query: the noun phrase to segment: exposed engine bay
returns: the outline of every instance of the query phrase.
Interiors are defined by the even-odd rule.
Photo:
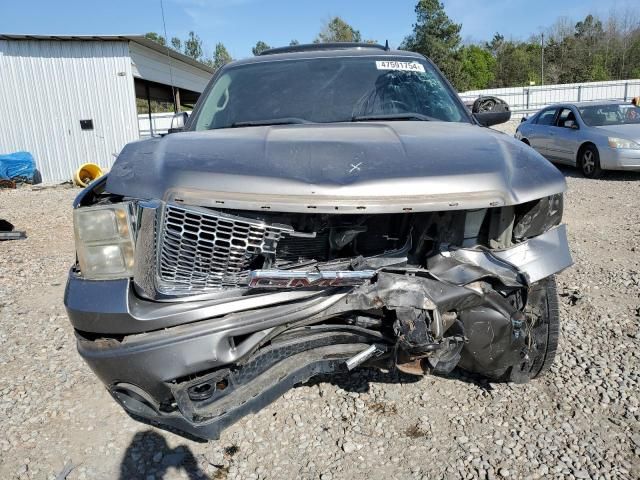
[[[92,202],[91,212],[117,205],[130,225],[132,280],[112,282],[113,302],[108,308],[123,316],[102,333],[95,318],[80,310],[80,296],[104,291],[105,282],[86,282],[82,249],[67,290],[67,309],[76,329],[80,352],[130,414],[205,438],[216,438],[225,426],[275,399],[287,389],[317,374],[351,370],[361,365],[374,365],[415,375],[428,373],[447,374],[457,366],[501,380],[526,382],[548,367],[553,357],[545,348],[551,326],[544,318],[555,293],[552,275],[571,264],[562,217],[562,194],[512,207],[391,214],[311,214],[225,210],[161,202],[139,202],[104,194],[80,201]],[[128,379],[120,374],[126,368]]]

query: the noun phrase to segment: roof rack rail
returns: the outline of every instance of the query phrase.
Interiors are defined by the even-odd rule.
[[[302,44],[268,49],[260,53],[260,56],[285,53],[293,53],[311,51],[334,50],[367,48],[387,51],[389,50],[388,43],[384,46],[379,44],[358,42],[330,42],[328,43],[324,43]]]

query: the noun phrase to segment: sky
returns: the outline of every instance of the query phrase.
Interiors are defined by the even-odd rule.
[[[387,39],[392,47],[397,47],[406,35],[410,33],[415,19],[414,8],[417,0],[164,0],[167,36],[185,38],[191,29],[203,39],[206,55],[212,56],[216,42],[223,42],[234,58],[243,58],[251,55],[251,48],[259,39],[272,46],[285,46],[295,38],[302,43],[311,42],[327,20],[334,16],[340,16],[361,32],[364,39],[372,39],[382,43]],[[45,34],[138,34],[150,31],[163,32],[160,0],[0,0],[0,33]],[[453,20],[463,25],[462,36],[466,42],[489,40],[496,31],[508,38],[525,39],[553,24],[559,16],[577,20],[589,13],[606,15],[612,8],[638,4],[630,0],[444,0],[446,11]]]

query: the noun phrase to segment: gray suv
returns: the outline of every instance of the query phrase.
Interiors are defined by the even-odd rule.
[[[123,149],[110,173],[84,190],[74,202],[74,219],[77,259],[70,271],[64,301],[76,333],[78,350],[115,399],[134,418],[203,438],[215,438],[230,423],[267,405],[290,388],[319,374],[348,373],[361,366],[382,367],[412,375],[447,374],[457,367],[501,381],[527,382],[550,368],[558,344],[559,322],[554,275],[571,264],[562,212],[565,181],[557,169],[527,145],[485,126],[508,119],[500,112],[470,113],[438,69],[422,55],[375,45],[341,44],[301,46],[267,51],[257,57],[228,64],[214,76],[181,132],[129,144]]]

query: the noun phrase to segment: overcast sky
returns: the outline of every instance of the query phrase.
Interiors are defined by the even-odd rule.
[[[272,46],[286,45],[294,38],[303,43],[312,41],[326,19],[338,14],[362,32],[363,38],[377,40],[381,43],[388,39],[392,47],[396,47],[410,31],[415,20],[414,7],[417,0],[164,0],[168,36],[185,37],[191,29],[203,38],[207,55],[212,55],[215,43],[221,41],[226,45],[233,57],[240,58],[251,55],[251,47],[260,39]],[[63,34],[129,34],[155,31],[162,33],[160,0],[24,0],[18,1],[0,0],[0,33]],[[561,15],[576,20],[591,12],[606,15],[612,8],[633,5],[640,11],[640,2],[631,0],[444,0],[445,6],[450,17],[463,24],[462,37],[466,40],[489,40],[496,31],[508,37],[524,39],[550,25]]]

